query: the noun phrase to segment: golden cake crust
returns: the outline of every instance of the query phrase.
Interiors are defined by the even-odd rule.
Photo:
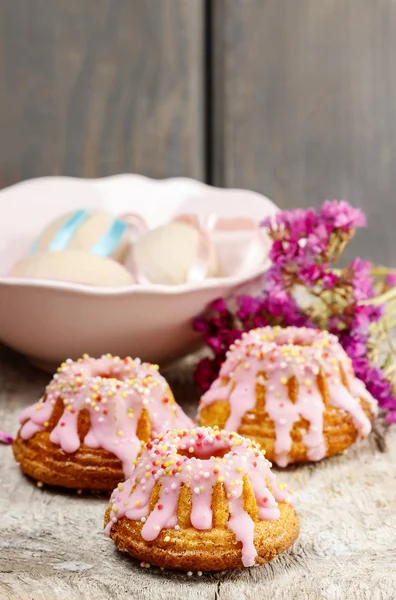
[[[342,410],[334,407],[328,407],[324,415],[323,432],[326,448],[326,458],[342,453],[358,440],[358,432],[350,416]],[[236,431],[241,435],[259,442],[266,452],[266,458],[272,462],[276,462],[275,447],[276,436],[273,422],[265,411],[255,409],[250,411],[242,418],[240,427]],[[206,426],[218,425],[220,428],[224,428],[228,418],[230,410],[228,402],[223,400],[216,400],[209,406],[203,408],[200,413],[200,425]],[[300,463],[309,462],[306,447],[302,440],[302,435],[307,429],[307,423],[303,418],[293,425],[291,432],[292,445],[289,455],[289,463]],[[366,401],[360,400],[365,414],[372,424],[375,419]]]
[[[242,559],[242,544],[236,541],[233,533],[224,527],[217,527],[207,531],[199,531],[191,527],[178,531],[164,529],[154,542],[147,542],[141,537],[142,523],[123,518],[113,525],[110,535],[120,551],[128,552],[134,558],[149,564],[177,570],[190,571],[218,571],[239,568],[243,568]],[[290,504],[280,503],[279,507],[281,515],[277,521],[260,521],[255,523],[255,532],[254,543],[257,550],[256,564],[262,565],[271,560],[291,546],[297,538],[299,531],[298,517],[294,509]],[[107,508],[105,519],[105,526],[109,521],[111,508]],[[172,536],[170,541],[164,541],[168,536]]]
[[[19,434],[13,444],[13,451],[16,460],[19,464],[22,472],[36,480],[50,485],[73,489],[111,492],[118,483],[124,479],[121,461],[109,452],[103,449],[88,448],[83,443],[75,453],[71,454],[65,452],[58,446],[52,443],[49,438],[49,432],[38,432],[34,437],[23,441]]]

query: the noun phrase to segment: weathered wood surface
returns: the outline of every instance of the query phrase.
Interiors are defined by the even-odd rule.
[[[214,13],[214,64],[213,68],[214,102],[214,180],[216,185],[253,188],[265,194],[282,207],[317,206],[325,199],[345,198],[368,214],[370,229],[356,240],[353,253],[388,265],[396,265],[396,240],[391,226],[396,214],[396,135],[396,71],[394,67],[396,52],[396,2],[387,0],[214,0],[212,4]]]
[[[135,172],[156,177],[180,175],[202,178],[203,168],[203,107],[202,103],[203,11],[202,0],[115,0],[0,0],[0,188],[26,178],[49,175],[66,175],[86,177],[104,176],[122,172]]]
[[[45,488],[40,489],[21,475],[13,460],[11,448],[0,446],[0,600],[174,600],[179,597],[188,600],[278,600],[394,600],[396,585],[396,428],[387,428],[379,420],[376,433],[344,455],[318,464],[284,471],[281,478],[295,489],[301,525],[300,537],[292,549],[264,567],[198,577],[143,569],[135,562],[115,550],[113,543],[104,537],[102,525],[107,499],[103,496],[57,493]],[[0,428],[14,433],[17,428],[17,415],[22,407],[36,399],[46,382],[47,376],[34,370],[19,357],[3,349],[0,364]],[[178,399],[192,415],[195,409],[194,391],[186,378],[177,384],[180,374],[174,373],[172,377]]]

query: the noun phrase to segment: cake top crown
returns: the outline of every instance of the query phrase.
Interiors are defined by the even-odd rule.
[[[327,331],[307,328],[291,327],[282,328],[278,326],[274,327],[268,327],[258,328],[242,334],[242,338],[231,345],[226,354],[226,360],[220,374],[227,371],[228,365],[237,363],[245,359],[254,358],[273,365],[275,370],[277,363],[287,364],[292,362],[301,365],[301,371],[308,369],[315,365],[314,371],[318,372],[318,367],[324,367],[327,371],[332,371],[337,361],[342,360],[346,368],[351,368],[351,361],[340,344],[337,337]]]

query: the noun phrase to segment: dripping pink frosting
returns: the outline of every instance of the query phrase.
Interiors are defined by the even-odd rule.
[[[96,359],[85,356],[75,362],[69,359],[61,365],[53,379],[48,385],[42,398],[35,404],[23,410],[20,416],[21,427],[20,436],[25,440],[46,429],[57,400],[62,399],[64,406],[64,412],[50,435],[50,441],[68,453],[73,453],[81,447],[77,428],[79,411],[87,410],[90,417],[90,427],[83,444],[91,448],[102,448],[114,454],[122,462],[125,478],[129,477],[133,468],[133,463],[141,449],[141,443],[137,436],[137,427],[140,416],[144,407],[148,411],[152,427],[152,436],[156,437],[160,432],[177,427],[192,427],[192,422],[174,401],[167,382],[158,372],[158,366],[142,362],[138,359],[124,358],[108,355]]]
[[[360,437],[365,438],[371,430],[371,424],[358,399],[366,400],[373,414],[377,415],[377,403],[361,381],[356,378],[350,360],[335,336],[325,331],[294,327],[282,328],[266,327],[252,330],[230,347],[217,379],[201,399],[199,410],[219,400],[228,400],[230,407],[230,415],[225,426],[228,430],[237,431],[246,412],[256,408],[256,384],[262,384],[265,389],[265,409],[274,424],[276,436],[275,445],[275,462],[282,467],[287,466],[292,445],[291,432],[294,424],[302,417],[310,422],[309,430],[302,435],[309,460],[318,461],[325,456],[326,450],[323,432],[323,415],[325,407],[317,382],[317,377],[320,371],[325,374],[330,403],[350,415]],[[293,404],[288,393],[288,380],[295,376],[299,385],[298,400]],[[343,385],[339,364],[343,367],[348,386]]]
[[[278,502],[291,502],[291,496],[285,485],[278,485],[275,474],[270,471],[271,464],[264,456],[258,444],[235,433],[208,427],[197,427],[196,429],[167,432],[146,445],[133,474],[127,481],[114,490],[110,503],[111,509],[110,520],[104,532],[109,535],[113,524],[123,517],[144,523],[140,534],[145,541],[154,541],[162,530],[179,529],[177,511],[179,494],[183,484],[192,489],[191,524],[197,530],[207,530],[212,528],[212,511],[211,504],[213,489],[217,482],[223,483],[228,499],[230,515],[227,526],[242,544],[242,561],[244,566],[254,565],[257,554],[254,544],[254,522],[244,507],[243,494],[243,479],[245,475],[250,479],[258,507],[260,520],[277,520],[280,515]],[[159,499],[149,515],[150,497],[157,481],[161,484]],[[179,453],[191,453],[191,457]],[[271,493],[267,481],[272,489]]]

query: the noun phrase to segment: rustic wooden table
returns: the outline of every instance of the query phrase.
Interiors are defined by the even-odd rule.
[[[223,599],[228,600],[312,600],[395,600],[396,591],[396,426],[387,428],[379,418],[374,434],[344,455],[313,465],[282,471],[282,478],[296,490],[296,507],[300,517],[301,533],[294,547],[264,567],[209,575],[200,577],[143,568],[119,552],[103,534],[103,515],[108,499],[104,496],[55,492],[45,487],[41,489],[21,475],[14,461],[10,447],[0,447],[0,600],[125,600]],[[25,360],[4,348],[0,348],[0,429],[16,433],[19,409],[37,399],[48,377],[29,366]],[[196,403],[196,393],[189,379],[180,382],[176,373],[170,377],[179,401],[192,416]]]

